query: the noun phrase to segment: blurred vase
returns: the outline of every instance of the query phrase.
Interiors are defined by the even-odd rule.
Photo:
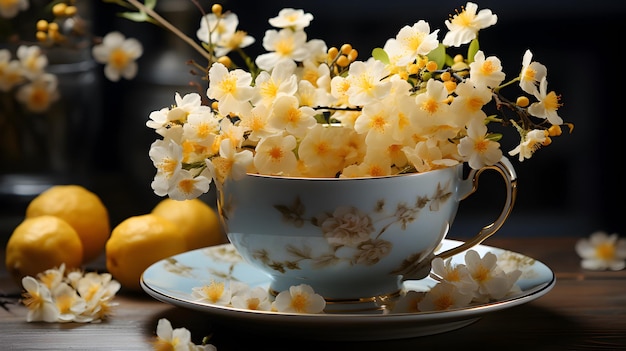
[[[91,39],[88,23],[76,19],[72,22],[63,25],[81,25],[80,29],[86,31],[77,39],[72,38],[71,46],[40,47],[48,60],[45,72],[56,76],[58,82],[57,89],[59,98],[42,112],[30,112],[24,104],[16,100],[16,89],[0,93],[0,207],[4,213],[22,213],[25,204],[42,191],[55,184],[83,183],[87,180],[95,162],[94,156],[95,148],[102,125],[102,93],[101,85],[102,75],[98,66],[91,57]],[[16,52],[20,45],[32,46],[38,43],[27,35],[34,35],[34,26],[26,26],[24,19],[16,18],[25,28],[21,29],[25,34],[19,36],[20,40],[0,42],[0,49],[8,49],[13,59],[17,59]],[[90,18],[90,3],[86,1],[79,1],[80,17],[85,20]],[[35,14],[23,13],[30,18],[38,18]]]

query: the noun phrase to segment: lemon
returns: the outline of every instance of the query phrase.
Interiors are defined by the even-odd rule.
[[[210,206],[200,199],[193,199],[180,201],[167,198],[162,200],[153,208],[152,213],[168,219],[176,224],[181,236],[185,241],[187,245],[187,250],[191,250],[224,243],[225,241],[221,228],[217,214]]]
[[[77,232],[83,244],[83,263],[90,262],[103,253],[106,242],[110,234],[110,223],[107,209],[99,197],[94,193],[79,185],[56,185],[46,190],[33,199],[26,208],[26,219],[44,215],[51,215],[59,217],[71,225]]]
[[[5,263],[7,270],[15,281],[21,285],[21,278],[28,275],[35,277],[39,273],[49,269],[57,267],[64,263],[67,270],[80,268],[83,257],[83,247],[79,236],[73,227],[61,218],[49,215],[43,215],[37,217],[27,218],[18,225],[10,236],[5,248],[6,252]]]
[[[176,224],[162,217],[152,214],[145,214],[127,218],[121,222],[113,229],[110,237],[106,243],[106,267],[109,272],[122,286],[131,290],[140,290],[140,279],[142,272],[155,262],[186,251],[186,244],[181,238]]]

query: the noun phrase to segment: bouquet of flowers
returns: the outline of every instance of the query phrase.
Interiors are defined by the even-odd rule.
[[[152,187],[157,195],[179,199],[194,198],[208,191],[212,183],[219,187],[228,178],[236,179],[250,173],[288,177],[321,177],[328,178],[373,177],[428,171],[464,163],[475,169],[496,163],[504,156],[499,142],[505,135],[491,126],[506,126],[519,142],[508,154],[524,161],[561,134],[563,126],[574,127],[559,116],[560,96],[549,90],[546,67],[533,59],[531,51],[522,53],[519,72],[507,80],[500,59],[479,47],[478,32],[497,23],[497,15],[470,2],[444,22],[448,30],[440,41],[440,33],[423,20],[402,28],[364,61],[350,44],[330,48],[322,39],[309,39],[305,31],[314,16],[302,10],[287,8],[268,20],[273,29],[266,30],[262,43],[266,52],[252,59],[243,51],[256,40],[239,28],[238,17],[233,12],[224,12],[220,5],[213,5],[211,13],[202,16],[197,34],[199,44],[169,24],[150,7],[135,0],[127,0],[144,16],[161,23],[203,53],[209,62],[205,65],[194,63],[209,83],[206,91],[184,95],[175,94],[174,104],[151,113],[147,125],[161,135],[151,146],[149,155],[156,169]],[[505,98],[504,90],[518,88],[519,97]],[[239,67],[229,55],[239,53],[245,63]]]

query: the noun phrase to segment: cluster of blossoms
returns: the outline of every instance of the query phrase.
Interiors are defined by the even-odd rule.
[[[474,169],[497,163],[503,156],[499,141],[503,134],[488,130],[487,126],[492,123],[515,129],[519,144],[507,153],[522,160],[530,158],[536,150],[551,143],[552,138],[561,134],[561,127],[566,125],[558,114],[561,97],[547,88],[547,68],[534,60],[531,51],[524,52],[519,73],[506,82],[500,59],[479,49],[477,31],[496,24],[497,16],[469,1],[464,8],[445,22],[449,31],[440,43],[438,39],[439,30],[431,31],[429,24],[423,20],[403,28],[365,61],[357,61],[358,52],[349,44],[329,48],[322,39],[308,39],[305,31],[314,17],[302,10],[287,8],[268,21],[274,29],[266,30],[262,43],[266,52],[251,60],[241,49],[254,43],[254,39],[238,28],[238,17],[232,12],[223,13],[219,4],[201,19],[197,37],[209,53],[210,62],[206,69],[208,87],[205,93],[176,94],[174,105],[151,113],[147,125],[162,137],[152,144],[149,154],[157,171],[152,186],[156,194],[177,199],[193,198],[207,191],[213,181],[219,186],[228,177],[237,178],[249,173],[295,177],[371,177],[433,170],[465,163]],[[515,87],[516,82],[523,95],[510,101],[501,94],[505,87]],[[240,68],[227,56],[230,52],[240,52],[248,66],[247,70]],[[466,56],[448,52],[469,43]],[[495,111],[488,115],[488,105]],[[154,12],[142,8],[150,16]]]
[[[326,305],[326,303],[323,297],[315,293],[311,286],[304,284],[293,286],[288,290],[281,292],[272,300],[268,292],[265,288],[259,286],[250,288],[247,284],[235,281],[231,281],[227,284],[223,282],[212,281],[210,284],[199,287],[192,288],[192,296],[201,302],[207,302],[213,304],[241,309],[260,311],[267,311],[291,313],[307,313],[311,314],[322,313]]]
[[[488,252],[482,257],[474,250],[468,250],[465,255],[465,264],[452,264],[450,259],[444,260],[440,258],[433,258],[431,276],[438,283],[421,297],[416,307],[420,311],[438,311],[465,307],[472,303],[484,303],[500,299],[522,291],[516,284],[523,272],[518,269],[507,272],[498,265],[496,254]]]
[[[609,235],[606,232],[598,231],[591,234],[589,238],[580,239],[576,244],[575,249],[577,253],[582,259],[581,264],[582,268],[590,270],[612,270],[616,271],[626,268],[626,239],[622,238],[616,233]]]
[[[37,277],[27,276],[22,279],[22,283],[24,290],[22,303],[28,308],[27,322],[43,321],[48,322],[64,322],[97,323],[107,318],[117,304],[113,300],[120,287],[120,283],[113,279],[109,273],[102,273],[75,271],[65,272],[65,265],[59,266],[61,267],[49,269],[37,275]]]

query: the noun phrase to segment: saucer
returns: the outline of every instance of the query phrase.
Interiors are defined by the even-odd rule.
[[[555,284],[555,275],[545,264],[522,254],[480,244],[473,248],[482,256],[489,251],[498,256],[498,264],[505,270],[520,269],[523,273],[517,283],[522,292],[493,302],[476,304],[452,310],[428,312],[404,312],[400,310],[384,311],[374,311],[366,313],[298,314],[264,311],[252,311],[198,301],[192,295],[192,288],[202,286],[213,281],[239,281],[251,287],[260,286],[269,288],[269,277],[244,261],[231,244],[223,244],[179,254],[157,262],[144,271],[141,278],[141,287],[151,296],[157,300],[177,306],[206,313],[216,323],[265,332],[280,330],[283,335],[301,336],[309,339],[328,340],[384,340],[416,337],[441,333],[466,326],[477,321],[485,314],[526,303],[545,295]],[[411,280],[404,283],[407,290],[426,291],[436,284],[435,280],[426,278],[421,280]],[[460,245],[460,241],[445,239],[440,251]],[[452,264],[464,263],[464,253],[452,257]]]

